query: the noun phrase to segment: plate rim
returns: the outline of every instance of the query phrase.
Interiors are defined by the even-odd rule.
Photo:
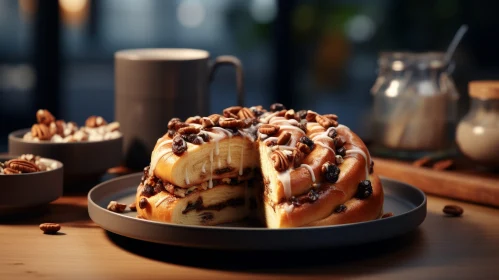
[[[235,231],[239,232],[244,231],[279,232],[291,232],[312,230],[317,231],[336,229],[340,228],[362,226],[367,224],[378,223],[383,220],[394,219],[401,218],[406,215],[410,215],[421,210],[422,207],[426,208],[427,202],[427,196],[422,190],[412,185],[399,180],[389,178],[385,176],[379,176],[382,181],[391,181],[395,183],[405,185],[418,193],[422,198],[421,203],[410,210],[401,214],[386,218],[354,223],[334,225],[287,228],[246,227],[224,226],[213,226],[191,225],[187,225],[141,219],[109,211],[99,205],[92,199],[92,195],[100,188],[114,182],[128,179],[143,174],[143,172],[137,172],[131,174],[125,175],[102,182],[93,187],[88,193],[87,197],[88,203],[88,211],[92,207],[98,211],[118,217],[137,222],[146,223],[157,226],[166,226],[176,228],[209,231],[218,231],[223,230],[224,232],[231,231]],[[108,230],[99,224],[97,223],[101,227]]]

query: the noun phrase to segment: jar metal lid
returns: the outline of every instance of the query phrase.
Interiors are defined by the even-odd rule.
[[[489,80],[485,81],[473,81],[469,82],[468,86],[469,92],[469,96],[473,98],[484,99],[499,99],[499,80],[497,81],[492,80]]]

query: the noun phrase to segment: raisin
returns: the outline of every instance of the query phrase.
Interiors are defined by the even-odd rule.
[[[374,165],[374,161],[371,161],[369,169],[369,174],[372,174],[373,172]]]
[[[275,103],[270,106],[270,110],[271,112],[275,112],[283,110],[286,110],[285,106],[283,104],[277,103]]]
[[[198,136],[200,136],[203,141],[205,142],[209,142],[209,137],[207,133],[199,133]]]
[[[163,185],[161,180],[160,180],[155,184],[154,191],[156,194],[161,192],[164,191],[165,191],[165,189]]]
[[[328,182],[334,183],[338,180],[340,172],[340,171],[339,167],[329,162],[327,162],[323,164],[322,169],[323,174],[324,172],[325,177]]]
[[[310,190],[308,194],[308,198],[312,201],[316,201],[319,197],[319,195],[316,191],[312,189],[313,190]]]
[[[347,207],[345,205],[341,204],[342,205],[337,206],[334,211],[336,213],[341,213],[346,211]]]
[[[139,201],[139,208],[142,209],[146,208],[148,203],[147,199],[145,198],[141,198]]]
[[[173,140],[172,150],[176,155],[180,155],[184,153],[187,149],[187,144],[184,139],[180,136],[176,136]]]
[[[337,137],[333,139],[335,140],[333,141],[336,148],[343,147],[345,143],[345,142],[344,138],[340,136],[341,137]]]
[[[338,134],[336,130],[337,129],[331,129],[328,133],[328,137],[332,138],[332,139],[336,138]]]
[[[336,152],[337,154],[342,156],[343,158],[346,154],[346,150],[345,147],[341,147],[337,149]]]
[[[173,138],[173,137],[175,134],[176,133],[175,130],[170,130],[172,129],[168,130],[168,131],[167,135],[171,138]]]
[[[145,186],[142,191],[142,195],[146,196],[147,197],[153,196],[155,194],[154,189],[154,187],[150,185],[145,185]]]
[[[302,136],[299,140],[299,142],[300,142],[306,145],[311,149],[309,150],[313,150],[314,146],[314,144],[313,140],[312,140],[306,136]]]
[[[355,197],[359,199],[363,199],[367,198],[372,195],[373,191],[371,183],[369,180],[362,180],[358,185],[357,191]]]

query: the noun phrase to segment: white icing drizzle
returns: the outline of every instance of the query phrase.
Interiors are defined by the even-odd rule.
[[[228,151],[227,160],[227,164],[230,165],[231,163],[231,148],[230,143],[230,139],[229,137],[228,144]]]
[[[219,141],[218,138],[215,142],[215,155],[217,155],[218,157],[219,153]]]
[[[212,181],[213,173],[213,148],[210,152],[210,177],[209,181],[208,188],[212,188],[213,186],[213,179]]]
[[[312,168],[308,165],[306,164],[301,164],[300,167],[305,167],[309,172],[311,176],[312,180],[312,181],[314,184],[316,180],[315,175]]]
[[[165,201],[168,197],[169,196],[165,196],[159,200],[155,203],[155,207],[157,207]]]
[[[283,207],[282,209],[288,214],[292,212],[294,208],[294,205],[289,203],[285,203],[284,202]]]
[[[284,192],[287,199],[289,199],[291,196],[290,176],[290,174],[291,170],[289,168],[288,170],[281,172],[278,173],[278,177],[281,182],[283,185]]]
[[[261,122],[265,123],[269,123],[269,122],[272,118],[280,113],[279,111],[272,113],[262,119],[261,118]]]
[[[151,159],[149,171],[149,176],[152,176],[157,163],[161,158],[169,153],[172,153],[171,148],[169,149],[165,149],[161,151],[159,151],[154,154],[153,155]],[[163,146],[165,145],[173,142],[173,140],[166,140],[168,141],[164,141],[155,148],[158,149]]]
[[[279,138],[277,137],[270,137],[268,138],[263,141],[264,143],[265,144],[269,142],[269,141],[276,140]]]
[[[208,162],[205,161],[202,166],[202,173],[206,173],[206,163]]]
[[[190,184],[190,179],[189,181],[187,169],[186,167],[185,172],[185,182],[187,185]]]
[[[243,166],[244,150],[244,146],[241,146],[241,155],[240,159],[239,174],[240,176],[243,175]]]
[[[366,163],[366,169],[365,167],[366,173],[366,180],[368,179],[369,175],[369,167],[368,169],[369,164],[367,160],[367,155],[360,149],[354,146],[352,149],[346,151],[347,156],[348,155],[353,154],[358,154],[362,155]]]
[[[289,129],[298,131],[304,134],[307,134],[300,128],[295,126],[289,125],[284,125],[280,126],[280,129]]]
[[[330,150],[331,152],[335,153],[335,152],[332,148],[321,142],[316,142],[314,143]]]

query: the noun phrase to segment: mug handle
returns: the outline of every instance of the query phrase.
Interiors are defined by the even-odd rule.
[[[214,79],[214,75],[219,66],[226,65],[234,66],[236,73],[236,78],[237,100],[237,106],[244,106],[244,77],[242,65],[241,61],[237,57],[229,55],[223,55],[215,58],[210,68],[209,79],[210,83]]]

